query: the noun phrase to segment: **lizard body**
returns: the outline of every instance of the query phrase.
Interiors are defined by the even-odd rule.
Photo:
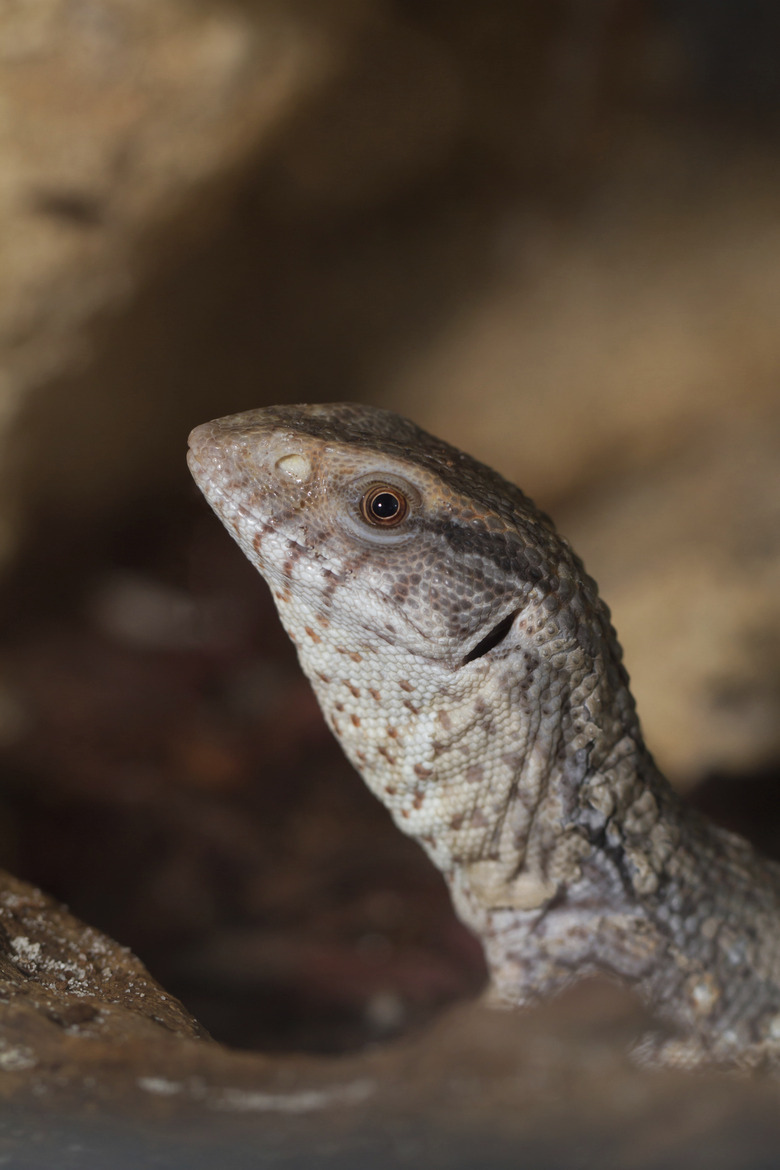
[[[190,469],[212,507],[272,589],[281,616],[328,721],[349,758],[404,831],[417,839],[446,877],[457,912],[484,942],[495,999],[518,1006],[554,993],[583,976],[601,972],[630,984],[672,1032],[647,1058],[689,1066],[712,1062],[753,1067],[780,1064],[780,866],[758,856],[747,843],[698,817],[671,791],[644,744],[609,612],[578,558],[550,522],[519,489],[490,469],[390,412],[352,404],[269,407],[204,424],[190,435]]]

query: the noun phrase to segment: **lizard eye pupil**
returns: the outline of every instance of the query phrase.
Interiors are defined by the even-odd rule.
[[[405,517],[408,511],[408,502],[403,494],[399,490],[383,485],[375,485],[366,492],[361,501],[361,511],[365,520],[376,526],[390,527],[398,525]]]

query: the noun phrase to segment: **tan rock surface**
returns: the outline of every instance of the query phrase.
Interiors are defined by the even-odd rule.
[[[54,1157],[63,1166],[137,1165],[153,1155],[155,1166],[194,1168],[218,1154],[232,1166],[255,1165],[258,1155],[288,1165],[291,1158],[344,1165],[346,1158],[369,1159],[374,1166],[404,1165],[412,1149],[435,1165],[468,1166],[543,1155],[557,1165],[600,1149],[606,1165],[683,1166],[692,1141],[711,1157],[740,1143],[744,1166],[760,1165],[767,1143],[777,1136],[776,1087],[717,1078],[645,1073],[627,1063],[624,1051],[643,1024],[632,1002],[607,984],[587,984],[543,1011],[509,1015],[474,1006],[456,1009],[423,1033],[395,1045],[339,1059],[266,1056],[233,1052],[206,1039],[196,1022],[153,981],[133,956],[28,886],[4,875],[0,876],[0,1097],[13,1128],[0,1124],[0,1153],[6,1165],[47,1168]]]
[[[496,237],[496,278],[396,374],[381,397],[504,471],[550,511],[599,582],[618,628],[649,743],[674,780],[688,784],[712,768],[729,771],[761,767],[780,753],[778,668],[780,555],[780,345],[776,308],[780,300],[780,238],[776,209],[780,175],[739,150],[731,159],[699,157],[695,179],[673,154],[661,154],[662,176],[651,200],[641,183],[642,155],[623,164],[601,189],[600,199],[570,219],[519,216]]]
[[[0,979],[3,985],[0,1066],[5,1073],[26,1072],[44,1061],[48,1038],[66,1036],[97,1039],[113,1044],[165,1034],[183,1039],[208,1039],[207,1034],[178,1001],[166,994],[129,950],[75,919],[63,907],[33,887],[0,870]],[[20,1046],[14,1048],[14,1038],[19,1038]],[[37,1052],[36,1041],[43,1047]]]
[[[11,469],[19,458],[18,415],[41,384],[83,364],[90,356],[89,330],[98,316],[120,311],[150,272],[180,253],[194,231],[207,231],[240,163],[266,139],[320,74],[324,55],[323,39],[279,10],[152,0],[44,0],[4,4],[0,12],[0,427],[2,464],[5,470],[0,528],[0,554],[13,538],[14,515],[25,503]],[[114,400],[114,419],[126,418],[129,407]]]

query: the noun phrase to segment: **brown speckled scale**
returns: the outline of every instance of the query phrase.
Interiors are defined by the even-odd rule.
[[[328,720],[351,761],[403,830],[417,839],[445,875],[460,917],[484,940],[496,1000],[521,1005],[551,994],[587,974],[605,973],[634,986],[667,1031],[644,1050],[645,1058],[689,1067],[710,1062],[755,1067],[780,1067],[780,867],[758,856],[744,841],[701,820],[673,794],[644,745],[616,638],[594,582],[550,521],[521,491],[490,469],[390,412],[351,404],[273,407],[239,414],[197,427],[190,437],[190,469],[209,502],[272,589],[281,617]],[[360,503],[376,484],[402,495],[409,509],[400,524],[383,527],[367,522]]]

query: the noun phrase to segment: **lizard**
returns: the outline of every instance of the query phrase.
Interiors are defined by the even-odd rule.
[[[266,406],[196,426],[189,438],[189,468],[211,507],[267,582],[324,714],[346,755],[401,829],[419,842],[446,879],[457,914],[483,943],[495,1004],[524,1006],[557,993],[583,977],[601,974],[632,987],[661,1026],[639,1055],[648,1063],[694,1068],[710,1064],[748,1069],[780,1068],[780,865],[760,856],[745,840],[707,821],[684,802],[661,774],[644,742],[609,610],[567,540],[521,490],[491,469],[394,413],[360,404]]]

